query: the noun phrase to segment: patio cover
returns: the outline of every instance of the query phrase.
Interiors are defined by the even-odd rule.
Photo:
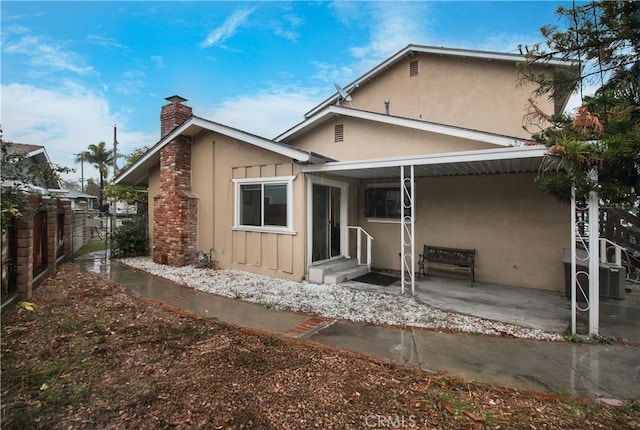
[[[547,150],[543,145],[527,146],[443,153],[414,156],[330,162],[322,164],[311,164],[302,166],[302,171],[306,173],[331,173],[345,177],[357,179],[371,179],[393,177],[400,177],[400,167],[414,167],[415,177],[424,177],[510,173],[536,172]]]
[[[302,165],[302,172],[314,174],[332,174],[357,179],[399,178],[405,201],[410,201],[408,207],[401,205],[400,233],[401,237],[401,259],[403,266],[401,273],[402,292],[404,295],[405,285],[410,286],[412,294],[415,294],[415,239],[415,188],[413,184],[415,177],[453,176],[461,175],[502,174],[515,173],[536,172],[547,150],[543,145],[527,146],[432,154],[413,156],[363,160],[329,162],[322,164]]]

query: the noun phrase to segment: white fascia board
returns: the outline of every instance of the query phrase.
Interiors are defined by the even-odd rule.
[[[284,134],[278,137],[278,141],[294,136],[324,121],[326,117],[335,115],[355,118],[402,127],[445,135],[455,137],[507,147],[518,146],[523,144],[526,140],[521,138],[506,136],[441,124],[406,118],[398,117],[337,106],[329,106],[325,110],[313,117],[301,123]]]
[[[34,157],[40,154],[43,154],[48,162],[49,160],[49,158],[44,147],[42,147],[27,153],[26,157],[30,158]]]
[[[445,164],[484,161],[491,161],[528,158],[541,158],[546,154],[547,148],[542,145],[514,148],[504,148],[444,153],[414,156],[337,162],[330,162],[319,165],[308,165],[302,166],[302,172],[307,173],[344,171],[348,170],[381,168],[388,167],[411,166]]]
[[[296,148],[290,147],[288,145],[276,142],[232,128],[208,121],[197,117],[193,117],[193,124],[207,130],[221,134],[253,145],[269,151],[277,153],[300,162],[306,162],[310,160],[311,155],[308,151],[304,151]],[[171,140],[177,136],[176,134]]]
[[[524,55],[505,53],[486,51],[478,51],[461,49],[414,46],[410,50],[418,52],[445,55],[466,57],[500,61],[518,62],[528,60]],[[551,58],[543,64],[558,66],[566,66],[577,65],[580,63],[576,60],[565,60],[557,58]]]
[[[282,155],[300,162],[308,162],[311,158],[311,152],[301,150],[279,143],[209,121],[198,117],[193,116],[184,123],[176,128],[152,147],[148,152],[141,157],[125,171],[120,174],[114,181],[116,184],[126,179],[129,175],[159,154],[160,150],[191,127],[196,127],[218,133]]]
[[[336,114],[335,106],[328,106],[325,110],[310,118],[306,119],[282,134],[273,139],[278,142],[281,142],[300,133],[301,132],[309,129],[314,127],[318,123],[322,123],[329,116]]]

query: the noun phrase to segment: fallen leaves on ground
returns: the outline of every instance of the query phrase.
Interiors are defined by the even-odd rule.
[[[33,293],[34,312],[15,306],[2,314],[2,427],[8,429],[41,428],[98,428],[315,429],[416,428],[505,429],[509,428],[556,429],[583,428],[640,429],[640,404],[633,401],[618,407],[594,402],[535,395],[501,387],[487,386],[444,375],[434,375],[287,338],[227,326],[217,322],[178,315],[136,299],[128,290],[84,271],[72,264],[67,264]]]

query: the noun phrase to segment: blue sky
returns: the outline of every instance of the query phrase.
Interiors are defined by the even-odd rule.
[[[187,99],[195,114],[271,139],[302,120],[305,113],[335,92],[334,81],[344,86],[407,45],[414,44],[518,53],[518,46],[541,42],[540,26],[558,23],[554,11],[560,3],[570,7],[571,2],[549,1],[412,1],[408,2],[330,1],[316,2],[286,1],[184,1],[66,2],[4,1],[0,2],[2,27],[1,66],[1,121],[5,141],[44,145],[53,162],[78,169],[69,179],[81,176],[73,155],[102,140],[112,144],[114,123],[118,129],[119,152],[131,153],[134,148],[153,145],[159,138],[159,113],[165,97],[177,94]],[[85,176],[98,176],[85,168]]]

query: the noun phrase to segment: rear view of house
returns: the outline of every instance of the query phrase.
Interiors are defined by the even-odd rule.
[[[148,185],[152,258],[157,262],[174,265],[193,264],[197,251],[211,252],[218,266],[296,280],[307,279],[317,282],[336,282],[374,268],[416,273],[423,245],[475,250],[475,280],[556,291],[564,287],[562,256],[570,241],[570,210],[539,190],[533,181],[545,149],[530,142],[522,120],[532,88],[519,85],[516,63],[524,59],[516,55],[410,45],[336,93],[306,114],[304,120],[271,141],[194,115],[181,96],[170,97],[161,112],[161,140],[116,179],[119,184]],[[567,100],[538,99],[536,104],[549,115],[563,110]],[[557,61],[544,67],[567,67],[573,64]]]

